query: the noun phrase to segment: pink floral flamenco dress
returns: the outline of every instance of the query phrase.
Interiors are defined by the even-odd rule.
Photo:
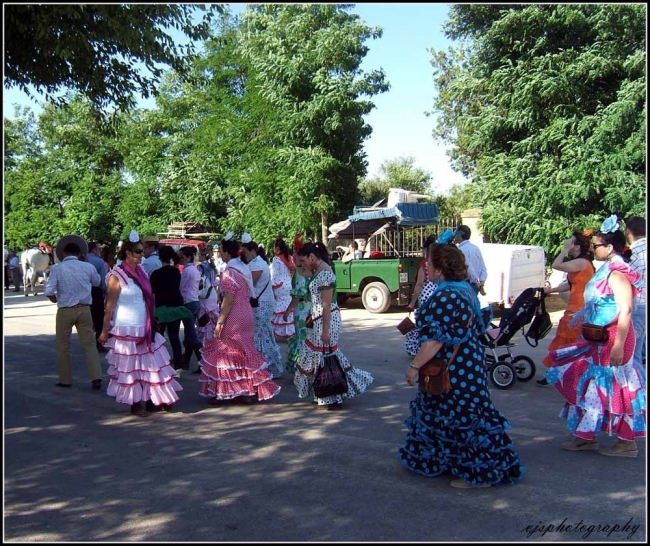
[[[560,416],[565,419],[567,428],[576,436],[585,440],[594,440],[599,431],[618,436],[621,441],[632,441],[646,435],[646,415],[645,382],[633,364],[633,355],[635,343],[634,329],[631,324],[624,345],[622,366],[610,366],[610,355],[616,335],[619,310],[608,282],[609,275],[614,271],[620,271],[631,282],[633,294],[637,294],[642,282],[641,277],[628,266],[620,256],[614,256],[602,265],[585,287],[585,305],[582,311],[574,316],[573,321],[607,327],[609,339],[606,343],[589,341],[580,336],[576,342],[565,345],[549,352],[552,365],[545,375],[548,381],[553,384],[566,400]]]
[[[114,275],[119,281],[121,287],[113,317],[111,335],[105,345],[109,350],[107,356],[110,381],[106,391],[109,396],[115,397],[116,402],[132,405],[142,402],[168,408],[179,399],[176,391],[182,390],[182,386],[175,380],[176,372],[170,365],[170,356],[165,346],[165,338],[157,332],[152,342],[153,298],[148,280],[143,268],[138,264],[138,271],[128,271],[128,266],[118,266],[112,269],[108,275]]]

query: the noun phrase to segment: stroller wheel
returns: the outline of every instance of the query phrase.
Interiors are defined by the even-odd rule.
[[[529,356],[521,355],[513,358],[512,363],[516,371],[517,379],[524,382],[528,381],[534,377],[536,373],[536,366],[533,360]]]
[[[493,367],[490,368],[489,373],[490,379],[497,389],[508,389],[516,382],[517,374],[515,367],[510,363],[505,361],[496,363]]]

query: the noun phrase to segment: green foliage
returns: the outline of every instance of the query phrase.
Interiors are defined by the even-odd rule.
[[[431,185],[432,175],[425,170],[415,166],[415,159],[411,157],[400,157],[400,158],[384,161],[380,167],[380,175],[366,178],[359,186],[360,203],[368,206],[388,197],[390,188],[399,188],[416,192],[422,194],[430,194],[432,190]]]
[[[122,196],[121,172],[123,160],[120,144],[124,120],[119,116],[114,118],[112,126],[105,123],[102,114],[87,101],[78,96],[64,107],[47,106],[36,122],[31,111],[19,112],[16,120],[6,123],[8,134],[5,156],[12,159],[5,167],[5,240],[13,246],[23,247],[42,240],[54,245],[63,235],[74,233],[88,239],[114,240],[121,228],[114,215]]]
[[[66,88],[83,92],[100,109],[112,104],[124,108],[134,105],[133,95],[138,93],[146,98],[155,93],[162,71],[160,64],[170,66],[180,74],[187,74],[187,63],[194,53],[194,44],[190,41],[187,46],[177,45],[167,30],[178,29],[190,40],[204,39],[208,36],[209,26],[213,11],[223,11],[223,7],[212,5],[201,22],[195,24],[192,19],[196,11],[206,11],[204,4],[99,4],[58,5],[38,4],[28,5],[10,4],[5,7],[5,86],[17,86],[29,95],[31,86],[51,100],[54,93]],[[141,62],[151,74],[145,74],[136,66]]]
[[[200,222],[210,231],[249,231],[257,241],[270,242],[279,232],[290,238],[299,230],[315,236],[319,227],[347,216],[357,201],[357,181],[366,173],[362,145],[372,129],[362,119],[374,106],[368,98],[388,88],[381,71],[363,73],[359,67],[367,51],[364,41],[381,36],[381,31],[367,27],[343,5],[272,5],[249,7],[242,23],[225,13],[215,24],[202,56],[193,59],[184,73],[168,72],[161,81],[153,111],[132,110],[107,118],[97,106],[79,96],[67,96],[67,106],[51,104],[28,132],[26,119],[17,120],[6,135],[5,176],[11,169],[11,185],[5,193],[8,231],[25,244],[42,233],[30,200],[47,210],[48,242],[73,232],[88,238],[114,241],[136,228],[141,235],[161,232],[172,221]],[[27,161],[28,152],[33,149],[34,160]]]
[[[454,167],[474,180],[476,204],[482,206],[482,227],[494,242],[539,244],[545,247],[548,255],[553,257],[571,230],[598,226],[604,217],[616,212],[622,216],[645,213],[646,38],[646,8],[642,5],[454,5],[446,27],[449,37],[463,40],[462,47],[445,52],[432,52],[435,83],[439,92],[434,107],[439,116],[434,135],[452,143]]]
[[[347,12],[349,6],[320,4],[306,5],[250,5],[243,15],[240,39],[241,51],[250,68],[247,91],[259,93],[259,100],[273,111],[273,139],[267,158],[276,168],[281,162],[287,177],[281,184],[299,185],[283,193],[288,196],[304,195],[300,201],[278,201],[278,185],[259,185],[248,200],[248,218],[257,217],[270,200],[295,212],[288,217],[283,232],[315,229],[317,217],[338,219],[348,215],[357,199],[357,181],[365,172],[362,144],[372,131],[362,118],[375,107],[368,98],[388,89],[382,71],[361,72],[360,65],[367,51],[364,41],[381,37],[381,30],[368,27],[360,21],[358,16]],[[293,216],[301,208],[307,209]]]

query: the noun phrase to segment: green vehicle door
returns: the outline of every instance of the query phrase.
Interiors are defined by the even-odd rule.
[[[345,263],[339,260],[333,261],[336,278],[337,290],[340,292],[349,292],[351,287],[351,283],[350,268],[351,262]]]

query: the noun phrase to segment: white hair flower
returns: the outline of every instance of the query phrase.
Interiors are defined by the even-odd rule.
[[[251,235],[247,233],[243,233],[241,240],[242,243],[249,243],[253,240],[252,239]]]
[[[138,234],[136,230],[131,230],[130,234],[129,235],[129,241],[133,243],[135,243],[139,241],[140,239]]]
[[[619,230],[619,225],[617,215],[612,215],[604,221],[601,226],[600,231],[603,233],[612,233]]]
[[[228,241],[232,239],[234,235],[234,232],[232,231],[230,231],[224,236],[224,240]]]

